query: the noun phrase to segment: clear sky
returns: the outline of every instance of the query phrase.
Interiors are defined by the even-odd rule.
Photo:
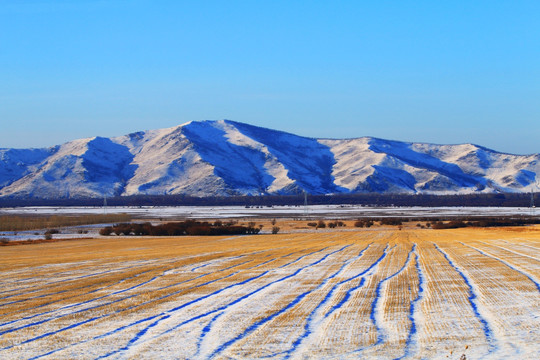
[[[0,0],[0,147],[38,147],[49,146],[84,137],[121,135],[140,130],[170,127],[192,120],[229,119],[314,137],[336,138],[369,136],[406,141],[440,143],[475,143],[500,151],[521,154],[540,152],[540,1],[499,0],[481,1],[383,1],[277,1],[53,0]]]

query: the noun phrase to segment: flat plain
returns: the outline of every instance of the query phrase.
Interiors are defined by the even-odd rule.
[[[0,247],[0,359],[153,359],[160,358],[183,359],[280,359],[435,358],[448,359],[507,358],[540,359],[540,227],[438,230],[385,228],[227,237],[186,237],[164,238],[118,237],[62,241],[50,243]]]

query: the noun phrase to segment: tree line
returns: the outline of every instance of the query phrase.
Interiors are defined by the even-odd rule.
[[[231,221],[224,223],[219,220],[212,223],[208,222],[203,222],[192,220],[187,220],[180,222],[172,222],[156,225],[151,224],[150,222],[140,223],[122,223],[102,228],[99,232],[102,236],[116,235],[133,236],[178,236],[191,235],[193,236],[231,235],[258,234],[263,226],[257,227],[254,223],[250,223],[246,226],[237,225],[236,221]]]
[[[374,206],[422,206],[426,207],[447,206],[468,206],[513,207],[528,207],[531,203],[531,193],[507,193],[452,195],[444,195],[378,194],[370,193],[363,194],[307,195],[308,205],[351,205]],[[264,207],[271,206],[304,206],[304,194],[300,195],[279,195],[245,196],[197,197],[182,195],[146,195],[118,196],[107,198],[107,205],[112,206],[236,206],[255,207],[260,206]],[[103,198],[60,198],[56,199],[1,197],[0,202],[0,207],[37,206],[103,206]],[[540,203],[539,195],[534,193],[535,203]]]

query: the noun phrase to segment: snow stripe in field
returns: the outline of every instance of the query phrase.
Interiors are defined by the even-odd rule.
[[[55,349],[43,354],[37,355],[29,359],[29,360],[33,360],[48,356],[67,349],[73,346],[74,345],[70,345],[65,347]],[[137,321],[137,322],[132,324],[132,326],[138,325],[138,324],[150,321],[154,319],[163,316],[160,314],[143,319]],[[87,343],[91,341],[96,340],[101,338],[101,336],[97,336],[91,339],[83,340],[75,345],[79,345]],[[93,320],[98,320],[101,318],[96,318]]]
[[[311,293],[311,291],[307,291],[302,293],[290,302],[284,307],[268,316],[256,322],[251,325],[242,333],[238,335],[232,339],[227,341],[214,350],[208,358],[212,358],[229,347],[234,343],[244,338],[248,335],[256,330],[261,326],[287,311],[293,307],[297,304],[305,297]]]
[[[1,324],[0,326],[3,326],[45,315],[75,307],[83,305],[119,294],[145,285],[152,281],[156,280],[159,277],[164,276],[165,273],[171,270],[167,270],[162,274],[154,278],[128,288],[116,291],[106,295],[80,302],[64,306],[57,309],[25,317]],[[157,291],[172,287],[210,275],[217,272],[221,272],[244,264],[251,261],[248,261],[237,264],[209,273],[204,274],[179,282],[155,289]],[[38,325],[50,321],[91,309],[95,309],[96,307],[92,307],[90,308],[84,309],[48,319],[35,323]],[[93,293],[135,277],[142,275],[144,273],[152,271],[151,269],[137,275],[126,278],[114,284],[88,292],[87,294]],[[11,331],[17,330],[33,325],[31,324],[19,328],[11,329]],[[105,306],[112,303],[106,303],[98,306],[97,307]],[[123,299],[135,297],[133,295]],[[39,305],[38,307],[44,306],[49,304]],[[5,333],[0,331],[0,336]],[[62,299],[55,302],[66,300]],[[48,295],[55,295],[54,293]],[[115,304],[118,301],[114,301]]]
[[[196,351],[193,357],[195,358],[198,357],[201,351],[201,345],[205,337],[211,330],[214,324],[220,316],[224,314],[224,311],[218,311],[216,315],[210,320],[202,330],[201,334],[197,340],[196,349]]]
[[[301,252],[299,251],[295,251],[288,254],[280,256],[277,258],[273,258],[262,263],[251,267],[246,268],[246,270],[249,270],[255,268],[260,267],[274,261],[291,256],[296,253]],[[323,250],[327,248],[323,248],[323,249],[312,252],[305,255],[300,258],[307,256],[307,255],[311,255],[317,252],[323,251]],[[294,261],[296,262],[298,259]]]
[[[405,351],[403,356],[397,359],[402,359],[411,355],[411,348],[413,344],[418,342],[413,340],[417,333],[417,323],[421,323],[418,320],[417,305],[419,304],[423,297],[424,288],[423,287],[426,281],[420,266],[420,258],[415,248],[415,266],[418,278],[418,287],[417,294],[416,298],[411,301],[409,313],[410,329],[407,335],[405,346]]]
[[[386,256],[388,248],[388,244],[383,251],[383,254],[372,264],[365,270],[353,276],[341,281],[334,285],[330,291],[324,301],[327,302],[331,296],[332,297],[337,288],[346,283],[358,278],[360,276],[361,276],[371,269]],[[371,242],[359,253],[356,259],[360,259],[363,255],[366,250],[373,244]],[[323,318],[327,318],[333,311],[338,310],[335,304],[327,313],[323,314]],[[340,304],[343,305],[343,303]]]
[[[334,278],[342,272],[345,267],[349,265],[352,261],[356,260],[361,257],[363,253],[371,244],[368,244],[357,256],[346,261],[338,270],[328,277],[325,278],[316,288],[311,291],[313,293],[324,287],[330,280]],[[331,295],[330,291],[325,297],[319,304],[310,314],[307,321],[305,326],[306,332],[306,337],[309,330],[309,326],[313,317],[315,313],[323,304],[327,302],[328,298]],[[285,278],[278,280],[279,281],[285,280]],[[293,343],[293,348],[296,347]],[[298,344],[299,344],[301,340],[299,342],[297,338]],[[277,281],[273,283],[274,285]],[[272,284],[267,284],[270,285]]]
[[[99,319],[105,317],[103,316],[100,316],[91,318],[72,324],[71,324],[61,329],[45,333],[30,339],[28,339],[22,342],[17,345],[12,345],[8,347],[1,349],[2,350],[8,350],[16,346],[22,345],[56,334],[85,324]]]
[[[217,347],[210,355],[208,358],[212,358],[236,342],[244,338],[268,322],[280,315],[286,312],[297,304],[308,295],[312,293],[315,290],[309,290],[297,296],[284,307],[252,324],[240,334]],[[331,255],[343,250],[352,245],[348,245],[326,255],[322,258],[304,267],[299,269],[292,274],[277,281],[281,281],[296,275],[308,267],[314,266],[325,260]],[[341,269],[333,275],[334,277]],[[267,287],[272,284],[268,284],[264,286]]]
[[[141,330],[132,338],[128,342],[125,346],[119,349],[113,351],[99,358],[104,358],[109,357],[116,354],[120,352],[126,351],[142,337],[142,336],[146,334],[149,329],[158,325],[162,321],[166,319],[170,318],[171,314],[177,311],[211,297],[216,295],[220,293],[233,287],[240,286],[252,281],[253,281],[266,275],[270,271],[266,271],[260,274],[249,278],[240,282],[232,284],[205,295],[192,300],[173,308],[168,310],[161,314],[161,317],[152,323]]]
[[[297,275],[303,270],[311,265],[306,266],[298,269],[293,273],[271,282],[247,294],[242,296],[227,304],[217,309],[195,317],[185,321],[178,325],[166,331],[158,336],[161,336],[174,330],[182,326],[191,322],[196,319],[210,315],[216,312],[224,310],[233,305],[267,288],[280,282],[284,281]],[[318,250],[302,256],[291,262],[284,265],[289,265],[296,262],[300,259],[306,256],[315,254],[325,249]],[[269,270],[273,272],[275,270]],[[285,255],[284,257],[289,255]]]
[[[101,272],[84,275],[73,278],[60,280],[47,283],[43,283],[25,288],[28,289],[38,287],[40,288],[26,292],[14,294],[6,296],[0,298],[2,300],[16,296],[21,296],[40,291],[42,291],[44,287],[48,287],[53,284],[59,284],[65,282],[78,280],[90,277],[97,276],[105,274],[122,270],[129,269],[136,267],[141,267],[139,266],[132,266],[128,267],[121,268],[113,269]]]
[[[72,312],[38,321],[18,327],[7,329],[9,330],[0,331],[0,336],[11,332],[34,326],[40,325],[47,322],[59,319],[64,317],[81,313],[89,310],[93,310],[97,308],[112,304],[127,299],[140,295],[139,294],[135,294],[124,298],[115,300],[107,303],[101,304],[88,308],[82,309]],[[134,285],[128,288],[116,291],[110,294],[91,299],[75,304],[68,305],[61,308],[58,310],[63,310],[71,308],[77,306],[83,305],[105,298],[120,294],[129,291],[147,284],[154,281],[163,275],[158,275],[148,280],[136,285]]]
[[[410,262],[411,256],[415,250],[417,244],[414,244],[412,248],[409,252],[407,258],[403,265],[399,270],[383,279],[378,283],[375,292],[375,297],[372,303],[371,307],[370,318],[375,326],[377,334],[377,339],[374,345],[378,345],[384,341],[385,335],[382,328],[379,324],[381,322],[380,320],[383,316],[383,312],[378,305],[378,302],[380,298],[380,294],[382,286],[388,281],[403,272]],[[379,321],[376,319],[379,318]]]
[[[118,332],[142,323],[154,320],[155,318],[160,318],[153,323],[149,325],[146,329],[156,326],[161,321],[171,316],[167,314],[159,314],[157,315],[138,320],[129,324],[113,330],[85,341],[70,345],[69,347],[82,344],[86,342],[103,338],[114,334]],[[219,281],[237,274],[239,272],[235,272],[224,277],[212,280],[187,289],[182,289],[155,299],[150,300],[143,303],[126,308],[118,310],[114,312],[94,319],[96,320],[122,312],[134,309],[148,304],[152,302],[158,301],[172,296],[182,292],[187,291]],[[179,283],[156,289],[156,291],[200,278],[212,274],[210,273],[198,276],[195,278],[186,280]],[[148,330],[141,330],[141,337]],[[104,355],[105,358],[112,355],[116,352]],[[38,358],[52,353],[46,353],[35,358]],[[55,352],[67,349],[66,347],[53,352]],[[223,271],[226,269],[222,269],[218,271]],[[249,261],[241,263],[242,264],[249,262]],[[123,299],[125,299],[132,297],[131,296]],[[59,331],[65,330],[64,328]],[[241,264],[234,265],[238,266]],[[121,299],[117,301],[124,300]],[[235,266],[231,266],[230,268]]]
[[[139,294],[133,294],[119,299],[87,308],[52,317],[14,328],[11,328],[0,332],[0,336],[26,328],[38,325],[69,316],[85,312],[86,311],[93,310],[141,295]],[[146,281],[128,288],[116,291],[110,294],[91,299],[75,304],[67,305],[55,311],[63,310],[78,306],[87,304],[101,299],[106,298],[126,292],[142,286],[154,281],[158,278],[162,277],[166,270],[162,274],[154,277]],[[210,274],[211,273],[198,276],[196,278],[185,280],[181,282],[156,289],[156,291],[178,285]],[[98,319],[132,309],[134,307],[130,307],[107,314],[93,319]],[[213,280],[194,287],[189,289],[188,290],[195,288],[215,282],[218,280]],[[68,327],[52,333],[54,334],[68,329],[72,327]],[[177,292],[167,295],[171,296],[175,294],[186,290],[182,289]],[[38,340],[41,336],[31,339],[31,341]],[[243,264],[242,263],[229,267],[229,268]],[[87,322],[85,322],[78,324],[81,325]],[[160,300],[160,298],[154,300]],[[142,304],[136,306],[142,306]]]
[[[330,256],[338,252],[340,252],[352,245],[346,245],[339,249],[325,255],[321,258],[305,266],[298,269],[292,274],[288,275],[277,280],[269,283],[219,308],[200,315],[198,315],[179,324],[172,328],[161,333],[157,337],[164,335],[173,331],[180,327],[200,318],[205,317],[215,312],[224,310],[233,305],[257,293],[270,286],[295,276],[305,269],[316,265],[327,259]],[[261,277],[269,273],[271,270],[264,272],[261,274],[246,280],[242,282],[233,284],[209,294],[191,301],[169,310],[165,313],[170,314],[209,297],[216,295],[230,288],[241,285]],[[107,357],[115,354],[121,351],[128,351],[129,349],[142,335],[137,334],[134,338],[133,337],[125,347],[107,355]],[[296,262],[296,260],[289,263],[290,264]]]
[[[0,336],[16,331],[27,328],[39,325],[71,315],[75,315],[89,310],[93,310],[104,306],[112,304],[137,296],[137,294],[129,296],[123,298],[112,301],[106,304],[102,304],[91,307],[66,314],[51,318],[48,318],[15,328],[11,328],[0,332]],[[31,339],[20,343],[20,344],[24,344],[44,337],[40,335],[35,337]],[[57,331],[48,334],[47,336],[63,331],[72,327],[71,325],[70,327],[61,329]],[[14,345],[8,347],[0,349],[1,350],[6,350],[14,347]],[[111,315],[109,314],[94,318],[92,319],[96,319]],[[80,323],[81,325],[84,323]]]
[[[221,259],[215,260],[215,259],[204,264],[194,267],[191,269],[190,270],[191,272],[195,272],[194,271],[208,266],[213,265],[220,262],[219,260],[222,262],[225,260]],[[235,258],[239,258],[244,256],[239,256]]]
[[[493,244],[488,243],[484,242],[480,242],[482,243],[491,246],[499,248],[503,250],[517,255],[522,257],[526,257],[536,261],[540,263],[540,259],[536,257],[525,254],[511,250],[507,248]]]
[[[11,305],[17,303],[19,303],[37,299],[50,296],[58,295],[67,292],[80,289],[84,287],[78,287],[80,288],[69,289],[51,293],[48,293],[32,297],[31,297],[15,300],[8,302],[0,304],[0,307]]]
[[[0,331],[67,313],[71,316],[0,336],[0,358],[43,359],[83,357],[120,359],[137,358],[300,358],[352,358],[365,356],[396,359],[458,357],[463,353],[469,358],[538,358],[537,301],[540,294],[536,259],[518,256],[516,252],[529,253],[528,248],[493,240],[477,230],[442,231],[418,230],[420,241],[415,244],[405,236],[410,232],[391,232],[384,230],[342,233],[338,240],[319,236],[300,241],[277,236],[267,244],[255,239],[234,244],[224,243],[220,256],[231,257],[247,252],[272,248],[261,254],[224,262],[214,256],[213,238],[203,244],[187,244],[174,240],[170,250],[162,240],[164,256],[152,265],[103,275],[100,284],[96,276],[29,294],[29,301],[0,307],[13,316],[1,317]],[[266,271],[261,278],[206,298],[184,308],[171,312],[186,303]],[[172,265],[161,266],[176,252],[182,254],[200,254]],[[38,275],[42,282],[66,279],[55,277],[60,268],[54,267],[49,278],[41,270]],[[91,298],[109,294],[115,291],[126,291],[117,295],[82,304]],[[350,247],[319,262],[329,253],[349,243]],[[108,269],[85,266],[88,274]],[[109,263],[110,269],[135,263],[114,264],[116,258]],[[119,300],[105,307],[93,308],[113,300]],[[163,272],[163,277],[142,285]],[[38,280],[34,283],[21,282],[22,287],[37,284]],[[283,250],[276,251],[272,246],[284,245]],[[51,295],[68,288],[73,291]],[[29,272],[21,272],[16,276],[28,276]],[[85,275],[78,271],[69,277]],[[49,290],[51,298],[41,296]],[[536,231],[529,241],[540,236]],[[18,301],[19,296],[4,301]],[[84,282],[88,287],[77,290]],[[314,267],[304,270],[299,269],[309,265]],[[530,256],[539,257],[531,250]],[[308,251],[315,255],[305,257]],[[512,232],[508,238],[516,239]]]
[[[247,254],[232,257],[224,258],[219,258],[210,260],[206,262],[201,265],[196,266],[190,269],[191,272],[195,272],[193,271],[209,266],[233,260],[253,255],[255,255],[262,252],[255,252]]]
[[[533,282],[539,293],[540,291],[540,285],[538,281],[534,279],[532,275],[527,274],[524,270],[521,270],[510,264],[506,261],[505,261],[500,258],[486,252],[470,245],[467,245],[463,243],[460,243],[463,245],[475,250],[481,254],[485,256],[493,259],[498,261],[513,270],[528,278],[531,282]]]
[[[310,313],[307,318],[304,328],[304,332],[292,343],[292,348],[280,353],[285,355],[284,359],[288,359],[297,349],[306,338],[313,332],[313,328],[321,322],[325,315],[318,314],[320,311],[328,302],[333,295],[335,291],[344,281],[341,281],[334,285],[326,295]],[[360,252],[357,256],[346,261],[336,273],[324,279],[324,280],[314,291],[318,290],[325,286],[329,281],[341,273],[346,266],[362,257],[364,253],[372,244],[370,243],[363,249]],[[317,321],[314,320],[318,317]],[[317,324],[314,325],[315,321]]]
[[[387,243],[382,255],[372,264],[368,268],[356,275],[340,282],[336,286],[340,286],[348,282],[361,278],[361,281],[357,285],[352,287],[348,289],[343,298],[336,304],[331,307],[325,315],[324,313],[324,318],[328,318],[331,314],[340,309],[347,303],[351,296],[351,294],[359,289],[364,285],[365,281],[364,275],[376,268],[379,264],[394,247],[390,248]]]
[[[45,266],[38,266],[29,268],[24,271],[33,273],[33,276],[26,278],[13,281],[6,281],[5,285],[13,285],[17,286],[16,288],[5,290],[0,291],[0,294],[4,294],[8,292],[19,291],[30,289],[40,286],[44,285],[43,281],[38,283],[38,284],[22,287],[20,283],[27,282],[36,282],[36,276],[43,273],[39,272],[45,269],[47,278],[58,278],[62,276],[74,275],[74,273],[79,273],[98,268],[106,266],[102,264],[97,264],[93,265],[91,264],[84,268],[80,268],[73,270],[66,271],[52,272],[51,270],[52,265]],[[45,284],[45,285],[57,283],[60,280],[56,280],[51,282]],[[62,282],[70,280],[71,279],[61,279]],[[71,264],[62,264],[62,266],[67,266]],[[81,266],[82,264],[77,263],[76,265]],[[7,297],[0,297],[0,300],[5,298]],[[16,275],[10,273],[11,276]],[[23,272],[22,270],[19,272]]]
[[[93,338],[88,340],[73,344],[46,354],[43,354],[36,357],[37,358],[55,353],[59,351],[65,350],[70,347],[83,344],[89,341],[97,340],[109,336],[137,325],[141,323],[147,322],[159,317],[162,317],[162,313],[157,315],[141,319]],[[187,291],[225,279],[239,273],[235,272],[226,276],[216,279],[207,282],[187,289],[182,289],[165,295],[158,298],[147,301],[143,303],[119,310],[107,315],[108,316],[137,308],[148,304],[154,302],[162,300],[178,294],[182,292]],[[247,261],[242,263],[233,265],[216,271],[212,273],[203,274],[191,279],[186,280],[159,288],[154,290],[157,291],[172,287],[210,275],[214,273],[221,272],[231,268],[239,266],[248,262]],[[308,254],[302,256],[299,258],[322,251],[327,248],[314,251]]]
[[[537,246],[532,246],[527,244],[523,242],[521,242],[517,244],[517,246],[526,247],[530,249],[535,251],[536,252],[540,251],[537,244]],[[516,244],[516,243],[511,243],[505,240],[499,239],[505,243],[512,245],[516,245]],[[521,239],[519,240],[523,240],[525,239]]]
[[[308,253],[288,263],[282,265],[277,268],[280,269],[285,267],[287,267],[299,261],[308,256],[312,255],[314,253]],[[321,252],[327,249],[328,249],[328,246],[317,251],[315,252]]]
[[[82,341],[53,351],[48,353],[39,355],[34,358],[38,358],[50,355],[57,352],[62,351],[74,346],[84,344],[91,341],[101,339],[137,325],[163,317],[169,317],[170,315],[158,314],[137,320],[131,323],[112,330],[104,334],[99,335],[87,340]],[[103,319],[103,318],[134,309],[148,304],[157,301],[164,299],[182,292],[194,289],[235,275],[239,272],[235,272],[227,275],[221,278],[215,279],[199,285],[186,289],[182,289],[155,299],[150,300],[140,304],[117,310],[111,313],[102,315],[102,316],[94,318],[93,321]],[[70,325],[70,327],[61,329],[49,335],[53,335],[57,333],[75,327]],[[129,297],[117,300],[117,302],[134,296],[129,296]],[[76,325],[79,326],[85,323],[81,323]],[[198,277],[205,276],[203,275]]]
[[[460,276],[468,288],[468,292],[469,294],[468,299],[472,309],[476,317],[481,324],[485,336],[489,346],[492,351],[495,346],[495,338],[493,337],[493,333],[486,319],[480,314],[477,302],[477,295],[474,288],[469,280],[462,270],[450,259],[447,253],[440,248],[437,244],[433,243],[435,248],[443,255],[448,262]]]
[[[267,284],[262,287],[257,289],[214,311],[218,311],[225,310],[235,304],[246,299],[259,292],[271,286],[295,276],[307,268],[318,264],[332,254],[345,249],[348,245],[327,255],[321,259],[298,269],[293,273]],[[251,332],[255,331],[259,326],[269,321],[288,310],[296,304],[308,294],[313,292],[320,288],[323,285],[319,285],[317,289],[304,293],[300,295],[285,307],[265,318],[260,321],[258,325],[249,327],[244,333],[239,335],[235,338],[234,342],[239,340],[246,336]],[[329,279],[334,277],[351,261],[347,261],[338,271],[328,278],[325,279],[324,284]],[[220,351],[222,351],[232,343],[232,341],[229,345],[223,344]],[[361,251],[357,257],[361,257],[363,253],[371,243],[366,248]],[[191,319],[179,325],[183,325],[193,320]],[[175,330],[178,326],[168,331]],[[288,264],[296,263],[294,261]],[[207,313],[204,316],[211,314]]]
[[[46,306],[73,298],[87,295],[115,286],[133,278],[138,277],[153,270],[147,270],[141,273],[128,277],[124,278],[112,284],[92,290],[92,291],[69,297],[65,297],[58,300],[46,303],[33,307],[23,309],[17,312],[32,310]],[[82,302],[78,303],[64,306],[57,309],[35,314],[9,321],[4,323],[0,323],[0,327],[13,324],[22,321],[49,314],[65,309],[74,307],[82,304]],[[85,286],[79,288],[71,289],[69,291],[81,289],[85,287]],[[48,296],[57,294],[59,293],[54,293],[46,295]],[[14,313],[4,314],[5,315],[13,314]]]

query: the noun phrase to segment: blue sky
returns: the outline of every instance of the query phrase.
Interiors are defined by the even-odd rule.
[[[209,1],[121,0],[0,0],[0,147],[43,147],[82,137],[121,135],[136,131],[174,126],[191,120],[230,119],[307,136],[335,138],[369,136],[406,141],[440,143],[474,143],[505,152],[523,154],[540,152],[540,1]]]

